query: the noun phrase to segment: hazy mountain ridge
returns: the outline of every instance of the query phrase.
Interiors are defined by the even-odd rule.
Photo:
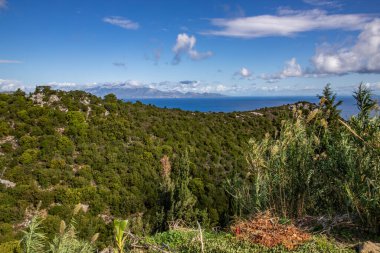
[[[158,89],[147,87],[141,86],[137,86],[129,85],[125,83],[120,84],[112,85],[100,85],[95,87],[85,88],[84,90],[95,95],[100,96],[104,96],[111,93],[115,94],[119,99],[144,98],[203,98],[224,97],[224,95],[217,93],[209,93],[185,92],[175,91],[177,90],[169,91],[163,91]]]

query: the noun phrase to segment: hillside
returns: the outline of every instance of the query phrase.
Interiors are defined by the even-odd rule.
[[[165,203],[163,185],[165,185],[165,169],[169,166],[174,178],[180,178],[185,160],[189,170],[188,187],[195,200],[194,205],[197,219],[210,226],[225,226],[238,210],[226,190],[226,180],[243,173],[247,168],[245,156],[250,138],[262,139],[266,132],[274,134],[282,119],[290,118],[291,112],[288,106],[262,110],[258,112],[218,113],[199,113],[157,108],[139,103],[128,103],[117,100],[114,95],[108,95],[103,99],[81,91],[72,91],[68,92],[52,90],[48,87],[39,87],[33,94],[26,94],[20,91],[10,94],[0,94],[0,179],[0,243],[20,237],[20,229],[23,229],[39,204],[46,217],[44,221],[46,233],[55,231],[61,219],[69,219],[71,211],[76,204],[81,203],[83,211],[77,221],[80,235],[87,238],[95,232],[101,232],[100,245],[106,245],[111,241],[112,227],[109,223],[114,217],[133,219],[145,234],[163,229]]]

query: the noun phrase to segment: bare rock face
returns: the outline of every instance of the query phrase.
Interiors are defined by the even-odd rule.
[[[15,150],[18,146],[16,138],[13,136],[5,136],[7,137],[2,137],[4,138],[0,139],[0,145],[6,143],[11,143],[13,150]]]
[[[380,243],[374,243],[370,241],[368,241],[363,243],[358,246],[358,252],[361,253],[380,253]]]
[[[2,184],[7,188],[14,188],[16,185],[17,184],[8,180],[2,179],[0,177],[0,184]]]
[[[59,102],[60,100],[60,98],[56,95],[51,95],[49,98],[49,104],[53,104],[55,102]]]
[[[31,100],[36,104],[42,106],[40,107],[44,106],[45,102],[46,103],[43,99],[44,99],[44,94],[42,93],[35,93],[37,94],[33,94],[31,97]]]

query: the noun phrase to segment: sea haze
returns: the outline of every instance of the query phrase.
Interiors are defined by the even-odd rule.
[[[267,107],[272,107],[290,104],[300,101],[307,101],[313,103],[318,103],[318,98],[314,96],[296,96],[286,97],[282,96],[280,97],[231,97],[209,98],[161,98],[139,99],[125,99],[124,101],[134,102],[139,101],[145,104],[150,104],[162,108],[176,108],[189,111],[210,112],[224,112],[245,111],[249,111]],[[353,115],[357,114],[358,111],[355,104],[355,101],[352,96],[340,97],[337,99],[343,101],[342,105],[338,108],[342,110],[341,116],[347,119]],[[380,97],[375,97],[379,101]]]

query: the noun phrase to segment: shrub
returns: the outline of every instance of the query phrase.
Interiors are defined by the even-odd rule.
[[[370,111],[375,107],[369,91],[360,86],[355,95],[360,112],[357,117],[352,117],[347,123],[338,117],[331,110],[336,110],[335,97],[330,91],[323,92],[330,97],[321,97],[321,102],[318,108],[305,115],[300,111],[294,110],[295,118],[283,122],[280,132],[274,138],[267,134],[263,141],[250,140],[250,150],[247,156],[250,170],[244,186],[237,189],[233,196],[245,196],[245,206],[249,206],[248,212],[255,212],[270,209],[280,216],[287,217],[298,217],[308,214],[338,214],[344,212],[352,213],[359,217],[363,224],[371,228],[374,232],[380,228],[380,122],[379,116],[370,117]],[[244,192],[245,187],[249,188]]]

